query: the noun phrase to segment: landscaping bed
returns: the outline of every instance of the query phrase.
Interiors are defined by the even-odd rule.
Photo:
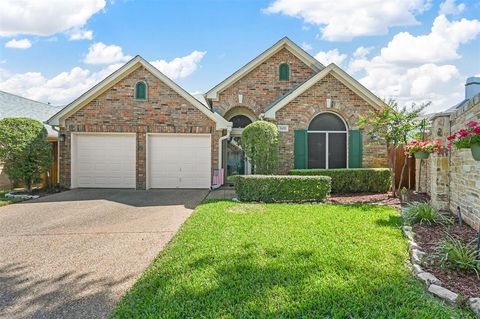
[[[457,222],[456,224],[447,226],[443,225],[415,225],[413,228],[415,235],[415,240],[422,249],[427,253],[423,268],[433,274],[442,281],[445,287],[455,292],[467,297],[480,297],[480,280],[474,272],[469,272],[446,268],[441,266],[436,257],[436,254],[441,244],[446,238],[448,234],[456,238],[460,238],[465,243],[469,243],[476,239],[477,233],[474,229],[467,225],[459,226]]]

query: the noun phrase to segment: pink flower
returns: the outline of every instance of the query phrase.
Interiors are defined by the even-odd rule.
[[[465,137],[469,135],[470,133],[470,132],[464,129],[462,129],[458,131],[459,136],[461,137]]]
[[[472,132],[475,134],[480,134],[480,126],[475,128],[474,128]]]
[[[448,139],[450,141],[455,139],[456,137],[456,133],[455,133],[452,135],[447,137],[447,141]]]
[[[475,127],[479,124],[478,123],[474,121],[471,121],[466,124],[466,125],[470,127]]]
[[[451,149],[452,148],[452,144],[450,143],[448,143],[447,146],[448,149]]]

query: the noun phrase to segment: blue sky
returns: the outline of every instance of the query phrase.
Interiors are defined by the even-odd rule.
[[[325,64],[335,62],[381,98],[393,97],[404,103],[432,101],[429,112],[444,109],[462,100],[465,77],[480,74],[480,1],[376,0],[321,0],[277,0],[179,1],[89,0],[77,1],[55,0],[5,0],[0,3],[0,89],[44,102],[62,105],[70,102],[133,56],[140,54],[190,92],[205,92],[284,36],[288,36]]]

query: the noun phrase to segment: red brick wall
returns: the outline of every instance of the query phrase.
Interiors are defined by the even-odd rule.
[[[250,108],[257,116],[264,111],[264,108],[280,97],[299,85],[314,75],[315,72],[308,66],[285,48],[279,51],[249,73],[235,83],[219,94],[219,101],[213,101],[213,106],[216,111],[223,115],[232,108],[238,106],[242,106]],[[289,64],[291,73],[289,81],[279,81],[279,65],[285,62]],[[243,103],[239,103],[238,94],[243,94]]]
[[[61,128],[62,133],[65,134],[65,141],[60,144],[60,184],[67,188],[71,186],[71,132],[133,132],[137,134],[137,189],[146,189],[146,133],[212,133],[212,169],[216,168],[218,157],[217,145],[221,132],[215,130],[215,123],[194,106],[144,68],[140,67],[70,117],[66,119],[65,128]],[[144,80],[148,85],[148,97],[146,101],[138,101],[134,99],[134,91],[135,83],[139,80]]]
[[[294,167],[294,129],[307,129],[312,119],[318,114],[325,111],[335,112],[346,121],[349,129],[358,128],[357,122],[361,116],[368,116],[370,112],[373,108],[359,96],[339,81],[333,76],[329,74],[276,113],[276,124],[290,125],[288,133],[280,133],[281,139],[280,138],[279,172],[283,174]],[[372,144],[366,132],[363,133],[363,167],[388,167],[387,159],[386,147],[382,145]],[[333,102],[332,108],[326,109],[326,98],[331,98]]]

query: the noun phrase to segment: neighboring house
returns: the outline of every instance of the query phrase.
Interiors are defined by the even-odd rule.
[[[60,184],[70,188],[86,187],[145,188],[210,188],[215,170],[224,169],[226,175],[251,173],[251,167],[241,148],[240,136],[244,127],[255,120],[264,119],[277,124],[280,132],[280,164],[279,173],[283,174],[294,167],[301,168],[381,167],[388,166],[385,146],[372,144],[357,126],[360,116],[368,116],[371,111],[386,107],[384,103],[354,79],[334,64],[324,66],[289,39],[285,37],[204,95],[192,96],[142,58],[137,56],[56,114],[47,122],[60,130]]]
[[[14,117],[22,117],[31,118],[43,122],[47,120],[53,115],[61,109],[61,107],[51,105],[32,100],[6,92],[0,91],[0,119]],[[50,172],[50,176],[52,184],[57,184],[57,159],[56,159],[58,151],[57,136],[57,132],[54,131],[51,126],[45,124],[48,134],[48,139],[52,144],[52,150],[54,154],[54,163]],[[3,171],[3,167],[0,163],[0,189],[3,188],[11,187],[11,182]]]

